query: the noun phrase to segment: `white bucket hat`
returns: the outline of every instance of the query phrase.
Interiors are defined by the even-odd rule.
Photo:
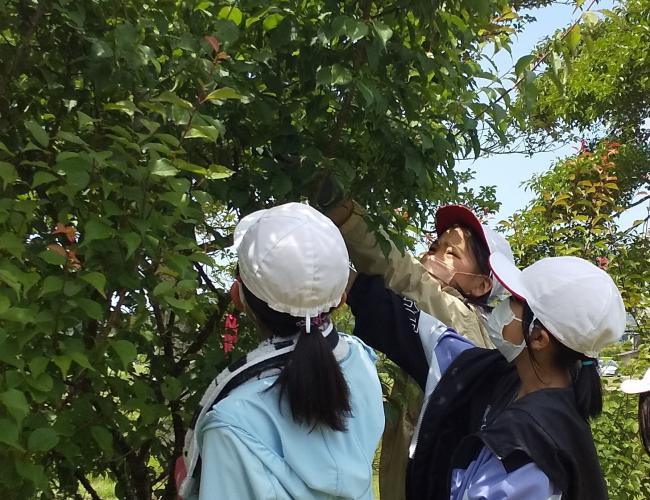
[[[626,314],[620,292],[609,275],[603,270],[583,259],[569,256],[544,258],[520,271],[507,257],[500,254],[493,254],[490,258],[490,265],[495,276],[514,297],[527,302],[534,315],[555,338],[564,345],[589,357],[596,357],[601,348],[620,339],[625,331]]]
[[[649,367],[642,379],[632,379],[626,380],[621,383],[621,391],[630,394],[637,394],[646,392],[650,392],[650,369]]]
[[[506,239],[498,233],[486,225],[482,224],[473,212],[468,208],[462,205],[447,205],[440,208],[436,213],[436,232],[439,236],[451,227],[457,224],[471,228],[476,235],[481,238],[488,248],[490,254],[497,253],[501,253],[506,257],[514,264],[514,257],[510,246]],[[489,300],[497,298],[505,294],[505,290],[499,281],[492,278],[492,288],[489,296]]]
[[[331,220],[310,206],[299,203],[288,203],[272,208],[255,212],[243,218],[235,228],[234,245],[237,250],[240,279],[251,292],[275,311],[306,318],[306,327],[309,332],[310,319],[338,305],[347,285],[349,273],[349,255],[339,230]]]

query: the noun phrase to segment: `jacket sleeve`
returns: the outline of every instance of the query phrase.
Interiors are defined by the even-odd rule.
[[[201,450],[201,479],[199,491],[199,500],[212,500],[216,498],[238,499],[253,498],[263,500],[269,500],[284,496],[277,493],[276,488],[280,486],[259,458],[251,452],[232,430],[225,426],[220,426],[207,429],[203,435]]]
[[[484,447],[480,452],[476,460],[472,462],[466,470],[455,469],[452,473],[451,492],[454,498],[502,500],[560,500],[562,496],[561,491],[555,487],[546,474],[534,463],[529,463],[520,467],[513,471],[506,471],[501,461],[488,449]]]
[[[428,371],[428,363],[418,331],[418,325],[420,312],[413,302],[398,295],[386,288],[382,277],[359,274],[348,295],[348,303],[355,318],[354,334],[372,347],[384,353],[390,359],[403,369],[424,389]]]
[[[340,230],[346,243],[351,260],[358,272],[366,274],[377,274],[384,278],[385,286],[397,293],[414,301],[419,309],[435,317],[461,334],[467,337],[478,347],[493,347],[481,329],[480,322],[475,311],[465,303],[465,301],[449,291],[445,291],[437,280],[433,278],[414,256],[401,252],[386,235],[390,248],[388,255],[384,255],[373,232],[368,226],[363,209],[355,202],[353,211],[347,221],[341,225]]]

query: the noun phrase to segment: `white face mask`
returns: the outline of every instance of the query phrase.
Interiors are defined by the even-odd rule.
[[[496,306],[488,317],[486,323],[486,328],[489,336],[497,349],[498,349],[508,362],[512,362],[523,350],[527,346],[524,339],[521,344],[517,345],[503,338],[503,328],[515,320],[521,322],[521,318],[516,318],[511,308],[508,300],[504,300]]]

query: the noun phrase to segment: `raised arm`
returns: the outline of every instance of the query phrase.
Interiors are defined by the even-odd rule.
[[[365,219],[365,213],[362,207],[353,201],[345,201],[329,211],[328,216],[338,225],[346,243],[350,257],[357,271],[365,274],[382,276],[386,286],[396,293],[414,301],[418,308],[453,328],[479,346],[486,346],[485,336],[482,332],[476,312],[466,304],[462,297],[454,290],[450,289],[443,290],[440,284],[413,255],[402,252],[386,237],[390,243],[390,252],[385,256],[373,232],[369,227]]]

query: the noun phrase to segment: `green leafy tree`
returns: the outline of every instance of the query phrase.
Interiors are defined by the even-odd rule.
[[[624,0],[613,10],[600,10],[601,19],[595,11],[583,14],[583,23],[575,28],[562,44],[557,37],[539,48],[540,52],[551,50],[552,54],[548,59],[547,69],[537,81],[537,101],[529,122],[531,130],[545,132],[555,137],[566,132],[593,132],[598,138],[605,133],[625,143],[634,142],[647,145],[649,135],[645,122],[650,116],[650,35],[647,29],[650,17],[650,6],[646,0]]]
[[[534,199],[526,208],[516,213],[507,221],[502,222],[502,226],[511,233],[509,239],[518,262],[524,267],[543,257],[559,255],[576,255],[591,261],[609,272],[621,290],[627,311],[634,317],[634,332],[641,335],[641,349],[638,361],[623,368],[622,374],[640,376],[647,367],[650,341],[650,270],[647,264],[650,259],[650,239],[646,234],[618,228],[618,218],[621,206],[639,186],[622,177],[629,163],[638,159],[636,150],[603,140],[592,151],[585,147],[575,156],[560,161],[547,172],[531,179],[527,185],[533,192]],[[591,424],[611,498],[620,499],[641,499],[650,496],[650,464],[641,447],[637,434],[636,400],[619,393],[620,377],[606,379],[604,414]],[[630,342],[611,347],[604,355],[618,358],[622,351],[631,349]]]
[[[602,19],[594,12],[584,12],[582,22],[537,48],[540,54],[548,54],[546,71],[536,80],[534,91],[518,104],[528,106],[531,114],[520,120],[532,143],[562,140],[576,136],[590,136],[589,144],[584,141],[578,154],[560,161],[546,173],[532,178],[526,185],[534,194],[534,201],[503,224],[511,233],[510,240],[517,258],[524,266],[544,256],[573,254],[586,258],[608,270],[621,290],[627,310],[633,318],[632,327],[641,338],[638,360],[629,364],[622,363],[621,375],[641,375],[647,366],[650,329],[650,240],[648,230],[649,215],[626,228],[619,227],[619,217],[628,210],[650,201],[650,145],[646,122],[650,115],[648,79],[650,60],[648,25],[650,6],[646,0],[625,0],[612,11],[601,11]],[[650,497],[650,464],[639,443],[636,419],[636,399],[619,393],[620,377],[612,377],[605,380],[605,402],[603,415],[591,424],[611,497],[618,499]],[[604,355],[620,358],[621,351],[632,349],[630,342],[611,347]]]
[[[224,290],[226,251],[235,215],[267,205],[324,192],[326,183],[376,207],[385,221],[397,218],[392,208],[398,205],[422,223],[437,201],[461,199],[484,206],[495,203],[490,191],[460,192],[463,177],[453,170],[454,157],[480,153],[477,131],[480,122],[499,130],[505,117],[503,108],[488,104],[478,78],[492,80],[491,93],[501,88],[497,78],[483,71],[475,59],[482,43],[508,44],[509,33],[498,16],[508,11],[506,0],[457,0],[433,7],[429,1],[316,1],[137,1],[0,0],[0,231],[0,492],[11,498],[71,498],[83,491],[98,499],[90,478],[102,475],[115,482],[116,495],[123,498],[174,498],[171,464],[181,451],[184,432],[203,387],[232,358],[221,350],[222,321],[230,306]],[[255,343],[244,324],[241,348]]]

